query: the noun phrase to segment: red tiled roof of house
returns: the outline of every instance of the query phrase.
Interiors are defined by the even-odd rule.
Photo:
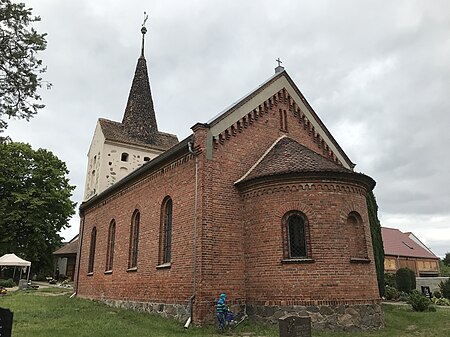
[[[391,228],[382,227],[381,230],[384,248],[385,255],[427,258],[438,259],[438,257],[433,254],[429,251],[422,247],[410,238],[409,236],[411,232],[404,233],[397,229]]]

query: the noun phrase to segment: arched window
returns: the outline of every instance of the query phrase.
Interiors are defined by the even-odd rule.
[[[130,233],[129,257],[128,267],[129,269],[133,268],[137,268],[138,250],[139,232],[140,218],[140,214],[138,210],[136,210],[133,215],[131,224]]]
[[[90,249],[89,254],[88,273],[93,273],[94,269],[95,250],[96,246],[96,238],[97,230],[95,226],[92,230],[91,234]]]
[[[307,259],[311,258],[309,243],[309,231],[308,222],[306,217],[303,213],[296,211],[292,211],[285,214],[282,222],[284,235],[284,259]]]
[[[115,234],[115,220],[112,220],[109,227],[108,236],[107,250],[105,271],[112,271],[113,267],[114,254]]]
[[[299,258],[307,256],[306,242],[305,229],[305,223],[304,219],[300,216],[296,214],[289,216],[287,226],[288,224],[289,248],[289,257],[294,258]]]
[[[347,218],[348,239],[350,254],[350,258],[354,258],[367,259],[368,257],[366,239],[365,235],[364,224],[361,217],[359,213],[355,212],[350,212]]]
[[[172,229],[172,205],[173,205],[171,197],[166,197],[162,205],[162,212],[160,240],[160,264],[171,263],[171,251]]]

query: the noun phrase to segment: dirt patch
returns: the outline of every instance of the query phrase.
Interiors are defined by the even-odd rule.
[[[410,325],[406,327],[407,332],[408,331],[412,331],[417,330],[417,326],[415,325]]]
[[[58,296],[69,295],[69,292],[36,292],[35,295],[40,296]]]

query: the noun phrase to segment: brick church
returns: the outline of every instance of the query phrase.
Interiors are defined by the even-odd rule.
[[[158,130],[142,43],[142,52],[138,61],[122,122],[99,119],[89,151],[85,198],[80,207],[80,242],[76,273],[75,291],[79,297],[99,300],[110,305],[136,309],[186,321],[190,316],[194,324],[204,324],[214,319],[214,306],[220,292],[227,292],[229,305],[240,306],[253,319],[273,321],[287,313],[310,314],[314,328],[346,330],[380,328],[383,324],[365,195],[375,187],[374,179],[354,171],[354,165],[319,118],[283,67],[277,66],[275,74],[250,93],[209,121],[195,124],[191,135],[179,142],[176,136]]]

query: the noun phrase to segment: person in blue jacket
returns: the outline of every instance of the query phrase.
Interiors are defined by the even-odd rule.
[[[228,308],[225,302],[226,300],[226,295],[227,294],[224,293],[220,294],[219,299],[216,306],[216,313],[218,321],[219,326],[219,330],[222,332],[224,331],[226,319],[226,315],[228,311]]]

